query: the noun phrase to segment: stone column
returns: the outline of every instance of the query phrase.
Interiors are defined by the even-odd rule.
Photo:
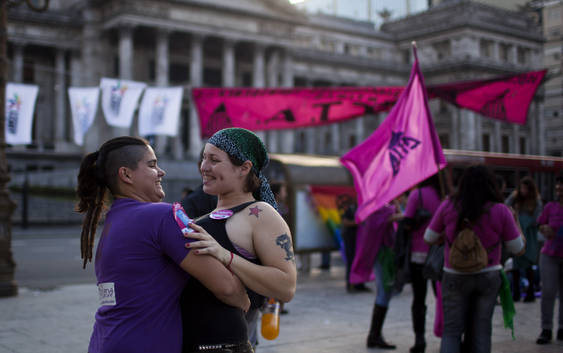
[[[475,149],[481,151],[482,151],[483,146],[482,145],[482,117],[479,115],[472,112],[472,115],[475,122],[475,128],[474,141]]]
[[[286,49],[283,56],[282,69],[282,87],[293,87],[294,76],[293,69],[293,59],[290,52]],[[282,143],[282,153],[294,153],[295,137],[295,130],[283,130],[281,135]]]
[[[67,122],[66,107],[66,72],[65,57],[66,53],[64,49],[57,48],[56,52],[55,63],[55,104],[54,129],[55,149],[58,151],[64,150],[66,146],[66,139],[67,135],[66,126]]]
[[[460,148],[466,150],[476,150],[476,143],[476,128],[475,113],[464,109],[460,109],[460,125],[461,129],[460,142]]]
[[[155,64],[156,82],[156,86],[161,87],[167,87],[169,84],[169,31],[162,29],[157,29],[156,42],[156,57]],[[154,138],[156,143],[155,150],[157,156],[162,156],[164,153],[169,140],[167,136],[159,135]]]
[[[127,80],[133,80],[133,56],[134,52],[133,45],[133,26],[122,26],[119,30],[119,78]]]
[[[538,155],[546,155],[546,143],[547,135],[545,129],[545,127],[544,104],[538,100],[536,104],[537,106],[536,110],[537,122],[537,127]]]
[[[23,83],[24,57],[24,46],[18,43],[14,43],[13,48],[13,59],[12,66],[13,74],[12,78],[14,82],[19,83]]]
[[[265,67],[265,46],[260,43],[254,43],[253,64],[252,86],[255,88],[263,88],[266,86]],[[271,130],[267,131],[255,131],[256,135],[265,143],[270,141],[266,141],[266,135],[274,131]],[[269,152],[277,152],[277,146],[273,147],[268,143],[268,148]]]
[[[450,114],[451,120],[451,128],[450,132],[451,140],[451,148],[454,149],[459,149],[460,147],[460,143],[459,138],[460,134],[459,119],[459,114],[458,109],[448,109],[451,115]]]
[[[200,87],[203,83],[203,37],[192,33],[190,55],[191,55],[190,62],[190,81],[191,87]],[[189,147],[187,154],[193,159],[198,160],[203,144],[200,135],[200,125],[196,108],[193,99],[190,103],[189,132]]]
[[[360,117],[355,120],[355,127],[356,143],[358,144],[362,142],[364,138],[363,133],[364,135],[364,121],[365,117]]]
[[[494,134],[493,138],[494,144],[492,147],[492,151],[497,152],[501,152],[502,148],[501,143],[501,122],[499,121],[495,121],[494,124]]]
[[[222,82],[224,87],[233,87],[235,84],[235,42],[229,39],[225,39],[223,46],[223,59]]]
[[[513,124],[512,126],[513,134],[513,142],[511,148],[511,152],[514,153],[519,154],[520,152],[519,130],[519,126],[517,124]]]
[[[512,46],[511,44],[508,50],[508,62],[512,64],[517,64],[517,49],[516,45],[513,44]]]
[[[530,137],[528,153],[533,154],[538,154],[538,136],[536,123],[538,114],[538,101],[534,99],[531,103],[531,112],[528,117],[527,121],[527,125],[530,129]]]
[[[267,74],[267,86],[272,88],[279,87],[279,72],[280,58],[278,49],[271,52],[271,53],[268,59],[266,68]],[[279,151],[279,139],[280,131],[276,130],[270,130],[266,132],[268,145],[268,150],[275,153]]]

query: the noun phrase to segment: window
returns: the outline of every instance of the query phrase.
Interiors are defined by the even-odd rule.
[[[522,154],[527,154],[527,141],[525,137],[520,137],[519,140],[519,149],[520,149],[519,153]]]
[[[190,70],[189,65],[185,64],[177,63],[171,63],[169,69],[169,82],[172,84],[186,83],[190,81]]]
[[[493,42],[489,40],[481,39],[480,42],[480,56],[489,58],[492,57],[493,53],[493,47],[494,43]]]
[[[350,135],[349,136],[348,143],[348,147],[351,148],[357,145],[357,140],[356,135],[352,134]]]
[[[491,143],[490,139],[491,139],[489,134],[483,134],[482,137],[482,150],[487,152],[491,151]]]
[[[529,50],[525,48],[519,47],[517,49],[517,62],[520,64],[526,64],[528,60],[527,59]]]
[[[441,134],[439,134],[439,140],[442,147],[443,148],[450,148],[450,141],[449,134],[445,133]]]
[[[205,86],[218,87],[222,86],[222,71],[221,69],[213,68],[204,68],[203,73],[203,82]]]
[[[509,60],[509,55],[510,45],[504,44],[500,43],[502,44],[499,44],[499,59],[504,62],[508,62]]]
[[[509,153],[510,149],[510,141],[509,136],[505,135],[504,134],[501,138],[501,152],[505,153]]]
[[[451,54],[451,45],[449,40],[444,41],[438,42],[433,44],[434,50],[436,51],[437,57],[438,60],[442,60],[450,56]]]

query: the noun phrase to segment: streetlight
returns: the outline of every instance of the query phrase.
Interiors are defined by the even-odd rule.
[[[15,266],[11,249],[11,216],[15,206],[14,202],[10,198],[6,186],[9,179],[8,167],[6,155],[5,124],[5,92],[7,77],[7,56],[6,52],[7,42],[7,12],[9,7],[18,6],[24,3],[33,10],[38,11],[45,11],[49,6],[49,0],[0,0],[0,297],[12,296],[17,295],[17,286],[14,280]]]

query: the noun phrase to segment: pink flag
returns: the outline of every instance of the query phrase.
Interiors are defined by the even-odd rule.
[[[530,103],[533,98],[538,87],[546,74],[547,70],[542,70],[486,80],[447,84],[428,87],[428,91],[431,97],[439,97],[459,107],[469,109],[487,117],[520,124],[525,124]]]
[[[412,69],[408,85],[385,120],[375,132],[362,143],[351,150],[341,158],[341,162],[352,174],[358,197],[358,209],[355,216],[358,223],[365,220],[369,215],[413,186],[432,175],[445,166],[446,162],[435,129],[429,109],[422,75],[416,58]]]

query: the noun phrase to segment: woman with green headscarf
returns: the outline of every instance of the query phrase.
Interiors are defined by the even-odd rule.
[[[265,146],[255,134],[242,128],[229,128],[218,131],[206,143],[200,168],[204,192],[218,197],[217,208],[210,213],[195,220],[195,232],[187,235],[197,240],[186,245],[198,254],[214,256],[239,278],[248,289],[252,304],[249,314],[257,313],[266,296],[285,302],[292,300],[296,287],[296,269],[291,236],[289,227],[278,212],[274,196],[263,173],[269,159]],[[255,328],[246,326],[245,315],[241,310],[221,303],[204,287],[196,280],[192,280],[186,288],[182,300],[182,315],[184,319],[184,352],[193,352],[216,349],[212,352],[251,352],[252,348],[248,343],[248,333]],[[200,225],[208,232],[198,232]]]

